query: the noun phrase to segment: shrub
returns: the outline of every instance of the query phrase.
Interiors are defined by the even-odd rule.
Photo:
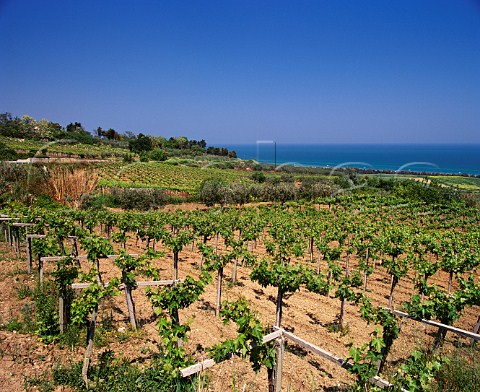
[[[163,150],[159,148],[155,148],[155,149],[148,153],[148,155],[151,160],[158,161],[164,161],[168,159],[168,154]]]
[[[141,133],[140,133],[137,138],[132,138],[134,139],[129,140],[129,150],[135,153],[143,153],[141,152],[149,151],[153,149],[152,140],[150,136],[147,136]]]
[[[107,194],[93,195],[88,195],[83,201],[81,208],[84,209],[101,209],[105,207],[109,207],[113,208],[119,206],[118,202],[118,198],[114,194],[106,193]]]
[[[126,163],[132,163],[134,160],[135,155],[133,154],[127,153],[123,155],[123,162]]]
[[[302,185],[299,191],[302,198],[309,200],[314,200],[320,197],[325,197],[330,196],[339,189],[337,185],[336,187],[331,181],[325,180],[320,180],[310,177],[302,178]]]
[[[4,161],[5,160],[15,160],[19,158],[18,154],[12,149],[10,148],[2,142],[0,140],[0,160]]]
[[[5,200],[11,199],[12,200],[30,203],[34,200],[34,196],[45,192],[45,186],[47,179],[47,173],[40,167],[36,166],[12,165],[4,163],[0,163],[0,196]]]
[[[199,199],[208,206],[211,206],[217,203],[224,205],[229,201],[230,190],[227,182],[221,179],[217,178],[205,179],[200,187],[199,194]]]
[[[267,183],[264,188],[263,198],[266,200],[271,201],[279,202],[283,203],[290,200],[295,200],[297,197],[298,191],[292,183],[285,183],[273,184]]]
[[[34,206],[42,208],[48,208],[52,209],[61,207],[61,205],[54,200],[50,195],[44,194],[40,194],[42,195],[38,195],[34,202]]]
[[[162,189],[141,189],[132,188],[130,189],[125,189],[121,191],[117,190],[112,191],[112,194],[115,200],[121,208],[128,209],[133,209],[145,211],[150,210],[157,209],[165,205],[169,200],[169,198]]]
[[[229,200],[229,202],[242,205],[249,201],[250,189],[249,185],[235,183],[230,185]]]
[[[295,178],[293,174],[288,174],[282,174],[280,178],[281,183],[282,182],[293,183],[295,182]]]
[[[251,179],[256,182],[259,183],[264,183],[266,179],[266,177],[264,173],[260,171],[256,171],[251,175]]]

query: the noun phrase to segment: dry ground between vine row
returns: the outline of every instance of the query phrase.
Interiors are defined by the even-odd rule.
[[[318,295],[302,289],[285,298],[282,326],[302,338],[342,358],[348,358],[349,343],[359,346],[368,341],[373,326],[366,324],[360,317],[356,306],[348,304],[346,316],[347,329],[345,335],[327,331],[339,312],[340,304],[338,299]],[[44,345],[34,336],[5,331],[3,327],[0,331],[0,390],[23,391],[25,379],[48,374],[56,364],[82,360],[84,347],[61,348],[56,344]],[[94,364],[98,354],[107,349],[113,350],[116,356],[148,362],[151,354],[158,351],[157,345],[160,341],[153,317],[152,309],[142,287],[134,291],[134,300],[141,329],[137,332],[118,332],[118,328],[129,326],[124,294],[114,298],[102,305],[100,319],[111,317],[117,330],[110,333],[105,338],[107,346],[94,348]],[[346,370],[289,342],[287,346],[283,369],[283,391],[334,391],[353,383],[354,379]],[[199,360],[209,358],[204,349],[235,335],[235,324],[224,325],[214,314],[216,288],[214,280],[196,303],[180,313],[181,323],[190,322],[191,330],[185,348]],[[7,244],[0,242],[0,323],[2,327],[14,318],[21,319],[22,308],[30,299],[18,300],[18,290],[24,285],[35,288],[35,276],[26,274],[26,258],[24,250],[21,259],[17,257]],[[202,375],[209,381],[205,391],[267,391],[266,370],[256,374],[247,362],[234,358],[207,370]],[[225,268],[225,276],[222,300],[233,301],[244,295],[263,323],[270,326],[274,324],[276,288],[263,288],[249,279],[250,268],[239,266],[237,285],[231,285],[232,265]],[[388,359],[390,367],[409,356],[414,349],[431,347],[436,329],[403,318],[400,336],[395,342]],[[381,266],[377,267],[369,278],[368,293],[374,304],[386,306],[391,281]],[[195,247],[188,246],[180,253],[179,278],[189,275],[198,276],[200,256]],[[395,293],[394,305],[398,309],[402,302],[409,299],[414,290],[410,277],[401,279]],[[467,308],[455,325],[467,330],[472,330],[479,314],[479,307]],[[173,275],[172,254],[167,250],[164,257],[154,260],[154,266],[161,268],[161,279],[170,279]],[[101,266],[105,281],[121,275],[111,261],[103,260]],[[141,253],[146,245],[130,240],[126,249],[132,253]],[[438,272],[431,280],[441,287],[446,287],[448,276]],[[444,350],[449,350],[457,340],[468,341],[449,333]],[[254,250],[255,255],[260,256],[266,252],[259,244]],[[351,267],[355,267],[357,259],[351,256]],[[46,279],[52,266],[47,264]],[[309,263],[308,256],[302,262]],[[223,245],[220,240],[220,252]]]

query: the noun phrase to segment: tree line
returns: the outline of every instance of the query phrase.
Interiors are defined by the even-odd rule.
[[[13,116],[10,112],[0,113],[0,136],[22,139],[29,139],[45,141],[63,140],[67,139],[86,144],[108,144],[127,149],[134,153],[140,154],[149,152],[156,149],[167,150],[190,150],[199,154],[208,154],[236,158],[236,152],[223,148],[208,146],[204,139],[198,140],[189,139],[184,136],[166,138],[162,136],[152,136],[141,133],[137,135],[133,132],[129,131],[121,133],[112,128],[105,129],[99,126],[92,132],[87,131],[81,122],[72,122],[64,127],[58,123],[53,122],[46,119],[37,120],[27,114],[21,117]]]

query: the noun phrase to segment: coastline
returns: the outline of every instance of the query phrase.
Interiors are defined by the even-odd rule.
[[[366,174],[390,174],[441,175],[471,177],[480,177],[480,144],[294,144],[266,143],[252,144],[226,144],[225,147],[236,151],[238,158],[245,160],[252,160],[266,164],[273,164],[277,166],[287,165],[291,166],[330,169],[351,168]]]

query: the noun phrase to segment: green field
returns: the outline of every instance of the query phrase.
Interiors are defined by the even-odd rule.
[[[432,176],[428,178],[435,181],[441,184],[467,190],[480,190],[480,178],[469,177],[457,176]]]
[[[480,191],[480,178],[459,176],[438,175],[430,176],[425,177],[421,175],[407,174],[374,174],[373,176],[385,179],[407,180],[426,181],[433,181],[439,184],[460,189],[472,191]]]
[[[161,188],[190,193],[194,193],[205,179],[214,177],[223,179],[229,182],[250,182],[249,176],[250,172],[231,169],[220,169],[212,167],[193,167],[181,165],[175,165],[168,163],[150,161],[152,162],[135,162],[128,164],[119,162],[100,166],[99,174],[101,178],[99,186],[118,187]]]
[[[57,142],[48,142],[33,140],[28,140],[5,137],[0,137],[0,141],[13,150],[24,152],[32,156],[37,155],[48,155],[52,153],[57,154],[64,154],[68,156],[76,157],[76,156],[88,158],[100,158],[121,157],[128,153],[129,151],[125,149],[106,145],[74,143],[66,143],[65,141]]]

